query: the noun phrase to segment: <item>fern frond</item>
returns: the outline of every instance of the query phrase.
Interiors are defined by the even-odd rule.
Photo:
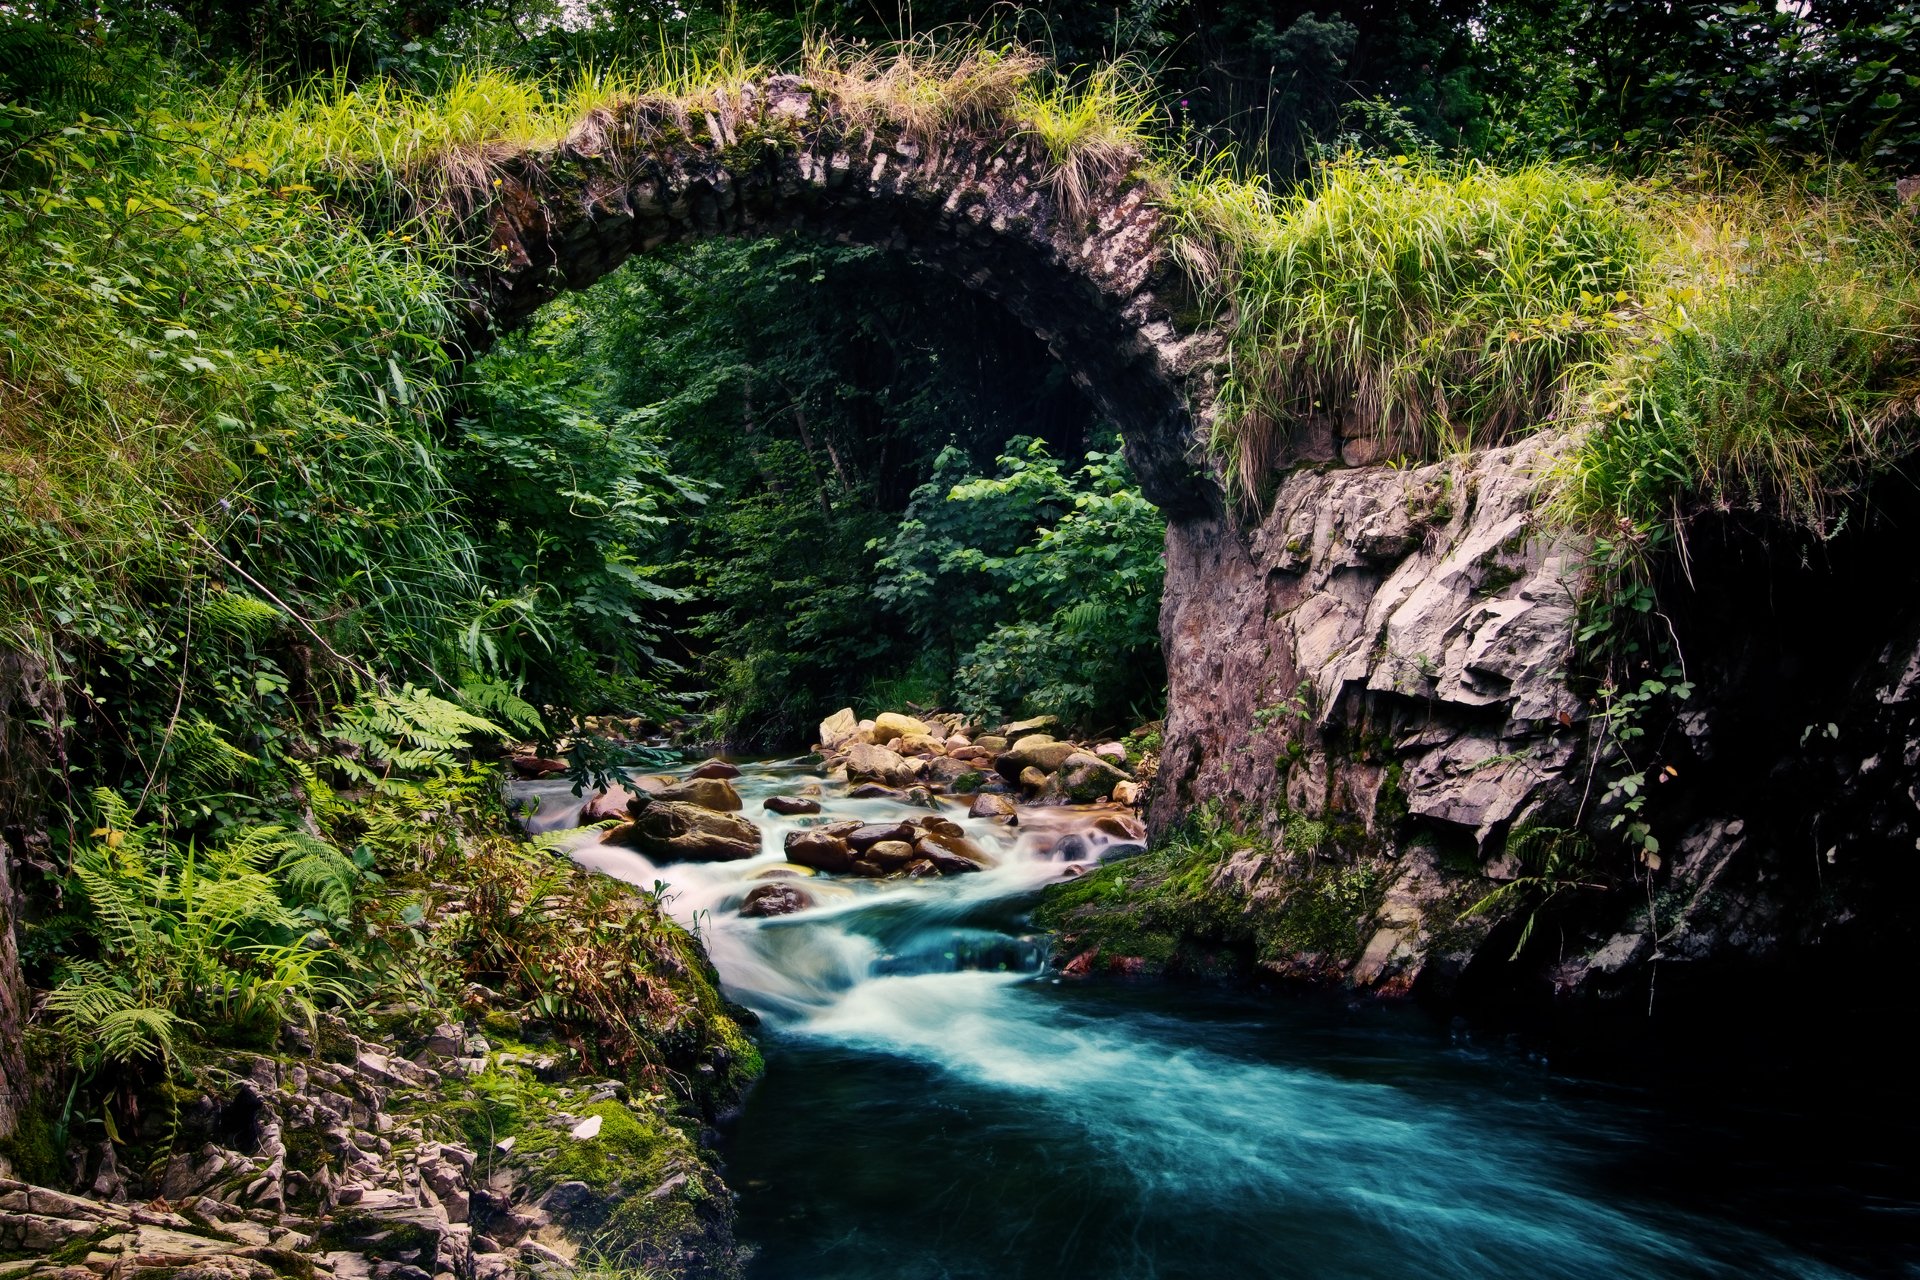
[[[228,640],[255,642],[266,638],[285,621],[279,609],[265,602],[244,594],[223,589],[212,590],[194,613],[195,625],[207,632]]]

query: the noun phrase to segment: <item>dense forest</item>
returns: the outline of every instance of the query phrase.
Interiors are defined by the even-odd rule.
[[[1592,581],[1578,619],[1605,840],[1627,844],[1651,905],[1661,857],[1646,727],[1692,690],[1659,601],[1701,512],[1757,512],[1817,549],[1861,518],[1860,497],[1912,453],[1920,379],[1920,270],[1912,183],[1920,174],[1920,10],[1899,1],[1445,0],[1260,5],[1223,0],[786,7],[557,1],[0,3],[0,805],[25,989],[0,1001],[8,1170],[51,1185],[80,1147],[165,1164],[194,1082],[219,1075],[219,1054],[360,1009],[516,1009],[546,1041],[665,1100],[646,1162],[725,1112],[760,1066],[757,1049],[661,890],[628,898],[510,833],[494,761],[512,740],[588,787],[664,761],[657,741],[750,753],[805,749],[836,707],[950,712],[980,727],[1041,716],[1085,738],[1156,744],[1168,693],[1160,623],[1167,519],[1147,498],[1102,402],[1003,304],[886,248],[797,235],[699,239],[641,255],[511,327],[488,322],[471,283],[490,248],[447,209],[448,184],[500,148],[546,146],[612,102],[687,101],[786,70],[812,77],[903,131],[924,118],[1031,140],[1053,159],[1060,197],[1125,173],[1151,185],[1188,275],[1190,314],[1221,334],[1219,407],[1199,466],[1238,519],[1258,523],[1306,425],[1353,405],[1379,436],[1359,459],[1406,469],[1576,419],[1582,438],[1556,462],[1545,519],[1592,540]],[[468,1091],[456,1127],[484,1151],[550,1098],[532,1076]],[[1312,719],[1304,692],[1261,711],[1261,729]],[[619,1220],[608,1257],[667,1229]],[[1320,817],[1284,810],[1271,822],[1331,840]],[[656,745],[621,752],[597,731],[615,722]],[[545,1152],[542,1176],[565,1182],[567,1153]],[[1534,876],[1528,916],[1562,887]]]

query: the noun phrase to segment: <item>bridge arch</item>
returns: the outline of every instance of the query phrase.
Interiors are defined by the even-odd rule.
[[[1120,427],[1128,457],[1148,497],[1175,519],[1219,511],[1218,487],[1199,458],[1198,431],[1212,404],[1218,336],[1178,318],[1192,301],[1168,250],[1165,224],[1147,181],[1123,172],[1098,172],[1069,208],[1056,172],[1035,142],[1010,126],[959,127],[927,136],[852,120],[829,93],[796,76],[772,76],[734,89],[698,107],[644,98],[593,111],[559,144],[518,149],[495,146],[448,183],[442,207],[487,246],[470,273],[475,321],[510,328],[560,292],[589,286],[629,257],[676,241],[795,232],[893,250],[996,300],[1041,338],[1098,407]]]

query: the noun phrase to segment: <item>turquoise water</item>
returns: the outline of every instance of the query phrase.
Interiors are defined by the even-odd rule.
[[[1060,872],[1033,844],[977,825],[1003,862],[993,872],[930,884],[828,886],[816,909],[773,921],[742,920],[732,910],[752,877],[775,863],[785,821],[770,821],[763,858],[719,867],[656,867],[621,851],[579,849],[581,860],[644,883],[668,879],[683,917],[699,926],[733,995],[762,1014],[769,1072],[728,1137],[728,1180],[741,1194],[741,1234],[758,1248],[752,1280],[1211,1280],[1223,1277],[1517,1277],[1802,1277],[1920,1274],[1912,1246],[1920,1225],[1898,1119],[1876,1136],[1770,1110],[1678,1108],[1645,1092],[1562,1078],[1537,1059],[1440,1031],[1415,1010],[1239,997],[1169,986],[1064,983],[1045,972],[1043,943],[1024,923],[1036,887]],[[799,765],[754,768],[738,784],[757,820],[760,797],[806,779]],[[907,812],[886,800],[826,801],[829,816],[891,817]]]

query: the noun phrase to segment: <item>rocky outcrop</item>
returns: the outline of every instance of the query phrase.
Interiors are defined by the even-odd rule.
[[[686,801],[650,798],[642,794],[632,802],[630,820],[605,831],[602,842],[631,848],[657,860],[732,861],[755,857],[760,851],[760,830],[754,823],[733,813]],[[733,794],[732,807],[737,809],[741,801]],[[694,780],[712,785],[726,786],[709,780]]]
[[[785,854],[792,863],[814,870],[874,877],[929,877],[976,872],[994,864],[995,858],[966,836],[959,824],[936,815],[909,821],[870,823],[843,820],[790,832],[785,841]]]

